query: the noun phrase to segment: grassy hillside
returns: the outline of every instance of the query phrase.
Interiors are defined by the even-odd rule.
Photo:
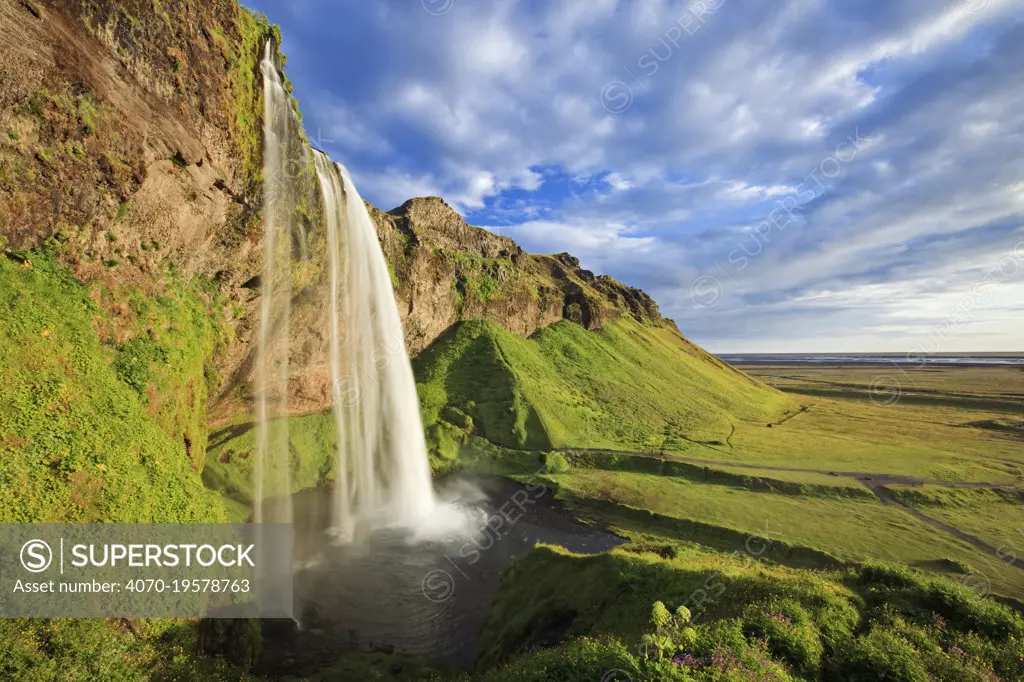
[[[210,438],[208,460],[202,474],[204,484],[223,495],[233,521],[243,522],[249,518],[254,497],[253,486],[257,432],[254,422],[242,420],[235,423],[212,428]],[[274,432],[287,425],[293,487],[296,491],[308,489],[321,484],[333,477],[337,462],[337,440],[334,418],[329,412],[273,421],[269,426],[271,442],[276,442]]]
[[[765,423],[798,411],[792,400],[725,365],[688,342],[670,327],[646,326],[626,316],[595,332],[569,321],[559,322],[524,339],[487,320],[466,321],[452,327],[414,360],[423,418],[435,470],[443,470],[459,462],[477,467],[495,465],[494,457],[486,456],[486,465],[468,454],[480,455],[492,443],[505,450],[549,450],[561,448],[602,448],[688,452],[718,445],[725,447],[738,426],[765,430]],[[243,419],[213,429],[203,478],[209,487],[226,494],[235,517],[242,518],[251,499],[251,460],[255,437],[254,424]],[[289,418],[289,437],[296,490],[312,487],[330,478],[334,464],[335,437],[332,417],[326,412]]]
[[[564,498],[578,502],[579,509],[588,510],[588,500],[608,500],[622,507],[603,504],[597,513],[616,524],[618,514],[642,508],[669,519],[681,519],[736,531],[736,535],[767,534],[774,540],[802,547],[810,547],[847,562],[874,560],[890,561],[949,573],[959,580],[965,570],[986,574],[994,592],[1024,600],[1024,575],[1014,567],[989,557],[975,547],[873,498],[824,497],[751,491],[743,488],[701,484],[677,478],[646,474],[575,469],[567,473],[552,476]],[[957,525],[973,531],[969,524]]]
[[[666,327],[646,326],[624,317],[594,332],[566,320],[523,339],[485,320],[460,323],[444,334],[415,360],[424,419],[435,454],[450,457],[457,451],[456,440],[472,433],[507,447],[524,449],[616,447],[622,449],[684,451],[699,443],[726,444],[738,422],[763,425],[797,408],[789,398],[724,365]]]
[[[575,556],[557,548],[541,547],[509,568],[483,634],[482,645],[488,664],[504,663],[481,678],[496,681],[540,679],[579,680],[870,680],[887,679],[911,681],[1020,679],[1024,672],[1024,623],[1018,615],[990,600],[980,600],[966,588],[895,566],[877,565],[840,571],[812,572],[753,562],[751,555],[711,553],[690,545],[677,544],[658,554],[625,548],[592,557]],[[564,637],[566,642],[553,649],[537,649]]]
[[[89,288],[57,263],[50,251],[35,251],[23,257],[0,257],[0,356],[5,362],[0,386],[0,486],[0,522],[120,521],[131,522],[223,521],[225,512],[216,495],[203,487],[198,471],[205,446],[206,365],[218,341],[214,323],[203,311],[204,294],[198,282],[187,284],[169,276],[164,292],[148,297],[127,288],[112,290],[99,281]]]

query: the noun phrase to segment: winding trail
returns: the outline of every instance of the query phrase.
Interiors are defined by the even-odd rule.
[[[882,504],[897,507],[916,518],[957,538],[964,541],[1014,567],[1024,570],[1024,563],[1016,561],[1016,557],[1007,562],[1005,555],[996,548],[977,537],[964,532],[952,526],[927,515],[922,512],[899,501],[893,495],[883,484],[875,487],[868,486],[877,497]]]
[[[794,418],[807,412],[812,408],[808,405],[803,405],[799,410],[787,415],[778,421],[774,423],[775,426],[779,426],[786,423]],[[732,425],[734,431],[736,426]]]

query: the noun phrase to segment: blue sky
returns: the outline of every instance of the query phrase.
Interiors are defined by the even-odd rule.
[[[532,253],[572,252],[587,267],[648,291],[688,337],[714,352],[891,352],[1024,351],[1024,0],[378,0],[242,0],[281,25],[290,74],[310,139],[348,167],[363,196],[387,210],[414,196],[441,195],[472,223],[510,236]]]

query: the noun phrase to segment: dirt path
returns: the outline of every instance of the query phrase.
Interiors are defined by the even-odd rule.
[[[810,410],[810,406],[801,406],[800,410],[786,416],[774,423],[775,426],[779,426],[787,422],[796,417],[805,413]]]
[[[898,501],[884,485],[873,486],[868,486],[883,504],[897,507],[914,517],[963,541],[968,543],[1008,565],[1024,571],[1024,562],[1018,562],[1015,557],[1008,562],[1005,555],[996,548],[977,537],[964,532],[952,526],[927,515],[920,511]]]

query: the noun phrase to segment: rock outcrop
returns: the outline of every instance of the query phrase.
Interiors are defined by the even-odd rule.
[[[376,221],[382,246],[395,274],[396,293],[402,311],[407,343],[412,353],[418,353],[458,320],[491,319],[509,331],[525,337],[564,318],[594,330],[621,315],[630,315],[642,323],[662,326],[673,324],[661,316],[655,303],[645,292],[623,285],[607,275],[598,276],[580,267],[579,260],[567,253],[552,256],[528,254],[511,239],[470,225],[440,197],[414,198],[387,213],[371,206],[371,215]]]

